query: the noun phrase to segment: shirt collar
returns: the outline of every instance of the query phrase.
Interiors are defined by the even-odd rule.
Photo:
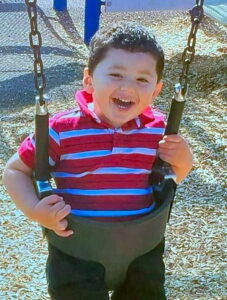
[[[94,111],[94,106],[92,94],[87,93],[85,90],[80,90],[75,93],[75,99],[78,104],[83,115],[89,116],[93,118],[94,119],[96,123],[101,124],[106,127],[113,128],[110,124],[108,124],[100,119],[96,114]],[[137,117],[135,119],[131,120],[122,126],[122,130],[126,130],[137,129],[143,127],[154,120],[154,115],[151,107],[147,107],[142,114],[141,114]]]

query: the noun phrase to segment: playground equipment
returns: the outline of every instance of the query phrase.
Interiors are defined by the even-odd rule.
[[[158,159],[152,171],[150,182],[153,186],[156,206],[154,210],[149,214],[136,220],[123,222],[100,222],[95,220],[91,220],[70,214],[67,218],[70,227],[76,229],[77,234],[67,238],[63,238],[55,234],[53,231],[45,229],[45,233],[49,242],[59,249],[68,254],[74,256],[87,260],[92,260],[103,264],[106,270],[106,282],[110,290],[113,289],[121,283],[124,278],[128,266],[133,259],[153,249],[164,237],[166,225],[170,214],[171,208],[174,198],[176,187],[174,180],[174,176],[169,165],[160,159]],[[34,53],[34,64],[35,84],[38,94],[36,97],[36,114],[35,118],[36,128],[36,157],[35,178],[40,199],[44,197],[52,194],[52,188],[50,184],[48,144],[49,135],[48,124],[48,98],[45,94],[46,80],[43,69],[43,65],[41,57],[41,49],[42,41],[40,32],[38,31],[37,20],[36,0],[25,0],[27,6],[31,27],[31,31],[29,35],[30,43]],[[192,24],[188,39],[187,45],[182,55],[183,67],[179,82],[175,87],[175,93],[173,97],[165,134],[176,134],[179,128],[187,93],[189,67],[194,58],[195,52],[196,34],[200,23],[203,17],[203,1],[196,0],[196,4],[190,11]],[[134,242],[136,238],[137,243]]]
[[[85,0],[85,11],[84,34],[84,40],[85,44],[88,44],[91,38],[99,27],[101,11],[101,7],[104,7],[105,12],[124,12],[143,11],[166,10],[187,10],[193,6],[194,0],[165,0],[161,1],[155,0],[142,0],[138,1],[118,0]],[[205,0],[204,5],[204,13],[208,16],[226,26],[227,26],[227,0]],[[67,0],[54,0],[53,8],[57,11],[62,11],[67,10]]]

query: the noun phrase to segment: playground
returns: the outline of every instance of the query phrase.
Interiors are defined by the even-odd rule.
[[[168,300],[223,300],[227,299],[226,280],[226,244],[225,240],[226,228],[225,198],[226,174],[226,115],[225,102],[227,98],[227,43],[227,28],[206,15],[197,33],[195,58],[190,69],[188,96],[181,126],[180,133],[186,137],[194,151],[194,167],[190,174],[178,187],[169,224],[167,225],[165,258],[166,268],[166,289]],[[34,112],[35,92],[33,76],[33,54],[29,44],[30,27],[26,7],[23,0],[0,0],[0,57],[1,61],[0,72],[0,170],[1,174],[7,161],[16,150],[20,142],[34,130]],[[51,1],[38,0],[38,25],[43,39],[42,56],[47,83],[47,91],[51,99],[49,106],[50,115],[74,106],[74,91],[82,87],[81,81],[83,69],[85,67],[88,50],[83,41],[84,7],[84,0],[68,0],[68,11],[58,12],[53,10]],[[26,218],[15,206],[7,194],[0,181],[0,300],[48,300],[45,273],[45,263],[47,255],[47,247],[39,226]],[[186,45],[190,26],[190,17],[186,11],[155,11],[149,12],[101,13],[100,26],[119,20],[133,20],[151,27],[166,53],[166,63],[164,77],[164,89],[155,102],[155,106],[168,113],[173,92],[173,87],[179,77],[181,70],[181,55]]]

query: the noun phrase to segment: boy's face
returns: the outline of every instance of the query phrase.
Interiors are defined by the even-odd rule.
[[[115,127],[119,127],[141,114],[147,106],[151,104],[159,93],[162,87],[162,82],[157,83],[156,61],[151,54],[139,52],[131,52],[124,50],[114,48],[110,48],[107,52],[103,60],[98,63],[92,75],[89,74],[89,70],[85,68],[83,83],[87,92],[93,94],[94,110],[98,117],[104,121]]]

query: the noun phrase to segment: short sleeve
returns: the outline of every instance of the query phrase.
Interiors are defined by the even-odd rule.
[[[34,135],[32,134],[25,138],[25,139],[21,144],[18,149],[18,153],[22,161],[29,167],[33,169],[35,164],[35,144]]]
[[[54,118],[49,120],[49,164],[52,168],[54,166],[58,163],[60,156],[60,142],[59,135],[57,131],[55,123],[55,119]],[[29,167],[33,169],[34,169],[35,165],[35,135],[31,134],[22,142],[18,149],[18,153],[22,161]]]

